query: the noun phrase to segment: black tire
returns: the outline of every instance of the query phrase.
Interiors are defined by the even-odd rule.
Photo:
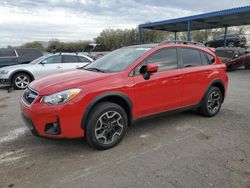
[[[199,110],[201,114],[207,117],[212,117],[216,115],[220,110],[222,104],[223,98],[223,96],[221,90],[217,87],[212,86],[212,87],[209,88],[204,98],[201,106]],[[215,97],[218,99],[213,99],[215,100],[211,102],[211,98],[212,98]],[[214,109],[211,108],[215,107],[214,108]]]
[[[108,149],[113,147],[120,143],[120,142],[123,138],[126,132],[126,130],[128,126],[128,118],[126,113],[124,109],[120,106],[114,103],[108,102],[103,102],[101,103],[96,105],[89,115],[89,117],[86,129],[86,139],[89,145],[97,149],[102,150]],[[114,122],[114,120],[116,125],[112,125],[112,123],[110,122]],[[107,117],[110,115],[112,118]],[[113,121],[112,120],[113,117]]]
[[[245,65],[245,69],[250,69],[250,62],[247,62]]]
[[[32,81],[31,77],[28,74],[24,73],[19,73],[15,75],[14,76],[12,80],[12,84],[15,89],[19,90],[26,89],[31,81]],[[24,81],[19,80],[21,79]]]
[[[232,65],[228,65],[226,68],[226,71],[229,72],[233,71]]]

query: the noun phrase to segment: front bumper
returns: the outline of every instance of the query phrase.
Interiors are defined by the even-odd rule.
[[[0,86],[11,86],[11,81],[8,79],[4,78],[0,78]]]
[[[77,104],[77,102],[72,102],[68,104],[56,105],[54,106],[40,103],[40,98],[38,97],[31,106],[27,106],[21,99],[20,102],[20,106],[23,118],[26,125],[36,137],[37,136],[52,138],[79,138],[84,136],[84,131],[81,127],[82,120],[83,114],[83,110],[82,106]],[[57,123],[59,127],[60,131],[56,134],[52,133],[48,133],[48,125],[52,125]]]

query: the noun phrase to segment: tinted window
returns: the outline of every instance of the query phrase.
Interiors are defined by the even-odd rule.
[[[47,58],[44,60],[43,61],[44,63],[49,64],[57,63],[61,63],[61,56],[57,55],[53,56],[51,56]]]
[[[79,62],[78,58],[76,57],[78,56],[70,55],[64,55],[63,58],[63,63],[70,63]]]
[[[12,56],[16,56],[16,55],[13,49],[0,49],[0,57]]]
[[[201,59],[200,52],[196,50],[192,49],[182,48],[180,48],[181,55],[182,57],[183,67],[190,67],[201,66],[202,62],[201,64]]]
[[[82,56],[78,56],[80,62],[90,62],[90,60]]]
[[[234,51],[232,50],[217,50],[216,49],[215,54],[220,57],[232,58],[234,55]]]

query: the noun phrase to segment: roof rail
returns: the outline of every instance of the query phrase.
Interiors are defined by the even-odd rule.
[[[172,44],[189,44],[203,46],[204,48],[205,45],[203,43],[191,41],[187,41],[175,40],[165,40],[161,42],[160,41],[159,45]]]

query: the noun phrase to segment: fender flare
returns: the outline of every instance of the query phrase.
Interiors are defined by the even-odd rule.
[[[210,87],[214,85],[214,84],[218,84],[218,83],[222,85],[224,88],[223,99],[222,103],[224,101],[225,95],[225,88],[226,90],[225,85],[223,81],[224,80],[218,79],[214,79],[208,86],[206,90],[205,89],[205,93],[204,93],[202,98],[198,106],[201,106],[202,105],[208,91]]]
[[[132,120],[132,110],[133,106],[132,102],[128,96],[125,93],[117,91],[112,91],[110,92],[106,92],[99,95],[94,98],[88,105],[84,111],[83,116],[81,123],[81,128],[85,130],[86,130],[87,123],[88,119],[88,116],[95,105],[102,100],[109,97],[117,97],[121,98],[125,101],[129,108],[130,109],[130,113],[128,114],[129,122],[130,124]]]
[[[23,69],[20,69],[13,71],[10,75],[9,77],[11,82],[12,82],[13,77],[15,74],[22,73],[26,73],[30,75],[32,80],[35,80],[34,76],[30,71]]]

